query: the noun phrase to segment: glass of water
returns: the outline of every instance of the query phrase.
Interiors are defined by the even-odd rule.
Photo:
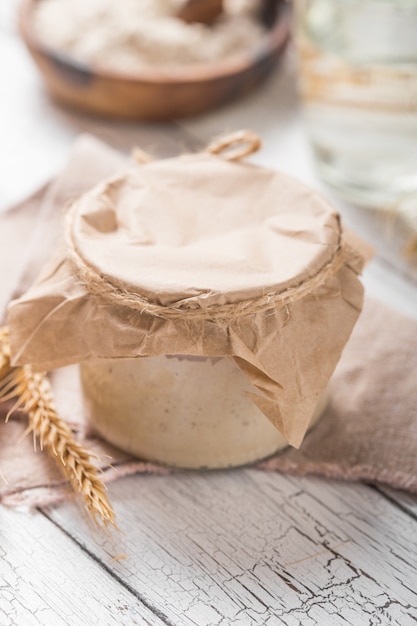
[[[403,205],[417,209],[417,0],[295,0],[296,14],[296,39],[299,57],[300,90],[304,106],[305,117],[319,172],[323,180],[348,200],[364,206],[392,209]]]

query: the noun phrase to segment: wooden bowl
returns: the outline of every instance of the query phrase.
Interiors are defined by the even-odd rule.
[[[141,70],[137,73],[120,73],[98,69],[82,63],[59,51],[49,48],[38,39],[33,31],[31,15],[37,0],[23,0],[20,6],[19,19],[20,32],[33,58],[42,74],[50,94],[58,101],[72,107],[105,116],[130,119],[164,120],[198,114],[210,109],[253,90],[270,72],[288,40],[289,32],[290,13],[286,2],[281,2],[274,22],[259,45],[232,59],[165,70],[158,69]]]

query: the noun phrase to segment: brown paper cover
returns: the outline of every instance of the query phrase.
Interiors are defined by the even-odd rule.
[[[254,388],[251,398],[294,447],[300,445],[315,405],[326,386],[361,310],[364,292],[357,276],[363,265],[364,253],[359,242],[342,231],[339,216],[322,196],[281,173],[207,153],[200,153],[138,165],[97,185],[70,205],[66,220],[66,235],[34,285],[8,308],[12,352],[15,365],[29,363],[39,369],[50,369],[92,358],[132,358],[163,354],[231,356]]]

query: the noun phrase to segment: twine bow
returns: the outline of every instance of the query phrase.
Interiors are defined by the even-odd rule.
[[[228,161],[238,161],[258,151],[262,146],[262,142],[257,134],[249,130],[241,130],[221,137],[213,141],[205,148],[204,152],[219,156]]]
[[[256,152],[262,147],[262,143],[260,137],[252,131],[248,130],[241,130],[220,137],[210,142],[202,152],[218,156],[228,161],[238,161]],[[153,161],[153,157],[142,148],[136,147],[132,151],[132,157],[137,163],[142,165]]]

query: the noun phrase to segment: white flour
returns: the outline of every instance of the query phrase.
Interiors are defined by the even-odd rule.
[[[34,23],[35,32],[42,42],[79,60],[103,69],[131,72],[147,67],[169,68],[188,64],[214,61],[239,54],[261,40],[264,30],[254,19],[254,11],[257,5],[256,0],[225,0],[224,14],[215,25],[186,24],[174,16],[182,0],[41,0],[35,10]]]

